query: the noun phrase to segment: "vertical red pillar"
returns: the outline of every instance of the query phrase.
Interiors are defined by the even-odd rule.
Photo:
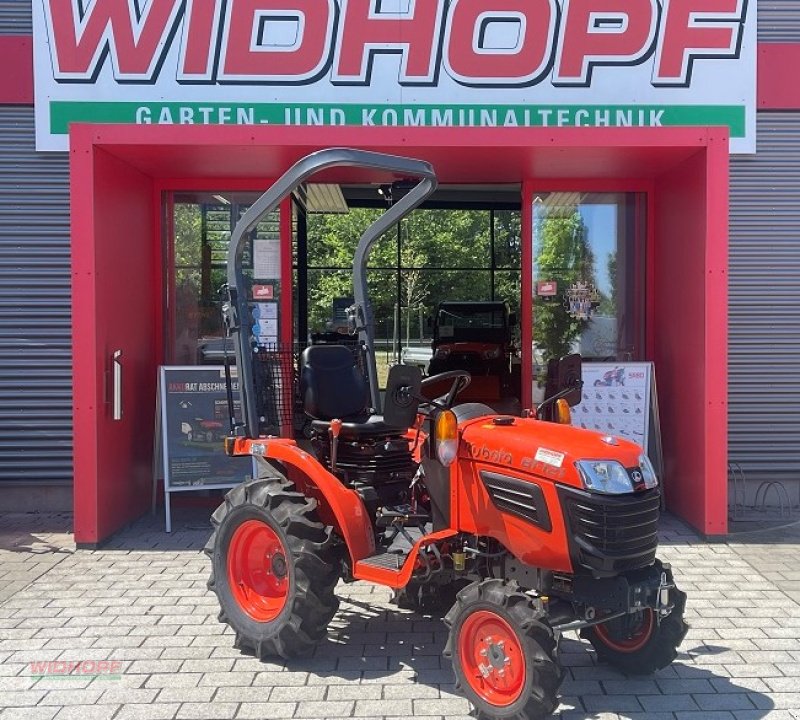
[[[533,360],[533,274],[532,261],[533,255],[532,202],[533,188],[530,182],[523,183],[521,215],[521,286],[520,309],[521,344],[521,395],[520,400],[522,408],[530,408],[532,404]]]

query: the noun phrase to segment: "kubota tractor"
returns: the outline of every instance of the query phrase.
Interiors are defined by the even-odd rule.
[[[419,369],[400,365],[391,369],[382,414],[372,343],[373,318],[367,297],[366,266],[373,242],[430,195],[437,185],[433,169],[426,162],[362,151],[331,148],[301,159],[246,212],[231,237],[228,265],[229,299],[225,309],[226,324],[235,341],[242,419],[225,443],[229,455],[254,455],[260,467],[259,478],[232,489],[212,516],[214,531],[206,549],[213,565],[209,586],[218,596],[222,619],[236,632],[236,646],[257,656],[290,658],[312,652],[337,610],[336,586],[339,581],[365,580],[393,588],[402,601],[418,607],[449,594],[454,602],[444,618],[450,632],[444,654],[451,659],[456,681],[481,718],[543,718],[555,709],[563,672],[558,661],[558,641],[566,631],[577,630],[594,646],[599,658],[630,674],[650,673],[671,663],[687,628],[684,619],[685,594],[677,589],[669,566],[656,559],[659,488],[653,468],[638,445],[560,423],[569,404],[580,400],[580,365],[573,356],[556,365],[558,391],[529,417],[497,416],[485,404],[457,402],[471,377],[458,369],[421,381]],[[260,354],[247,324],[249,294],[241,262],[247,236],[259,221],[314,172],[338,165],[361,166],[420,181],[363,234],[355,254],[353,322],[360,338],[367,381],[348,347],[333,345],[311,346],[301,355],[300,383],[305,412],[312,418],[312,449],[270,434],[253,366]]]

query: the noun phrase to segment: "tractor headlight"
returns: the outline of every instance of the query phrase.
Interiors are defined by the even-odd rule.
[[[442,360],[446,359],[450,354],[450,349],[446,348],[438,348],[434,354],[434,358]]]
[[[484,359],[490,360],[499,358],[501,354],[500,348],[496,348],[490,349],[483,352]]]
[[[647,455],[643,454],[639,458],[639,465],[642,473],[644,485],[648,489],[652,489],[659,486],[659,481],[657,475],[653,466]]]
[[[619,462],[608,460],[585,460],[575,462],[586,489],[590,491],[607,494],[619,494],[632,493],[634,489],[632,481],[624,467]]]

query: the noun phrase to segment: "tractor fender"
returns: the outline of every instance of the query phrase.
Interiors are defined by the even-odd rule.
[[[375,554],[375,539],[373,527],[361,497],[354,491],[347,488],[312,455],[302,449],[292,440],[274,438],[253,440],[236,438],[233,455],[251,455],[280,462],[287,469],[289,479],[297,485],[299,490],[309,497],[316,499],[321,519],[335,528],[346,544],[353,566],[358,561]]]

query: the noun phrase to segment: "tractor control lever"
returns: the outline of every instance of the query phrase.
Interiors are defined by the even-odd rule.
[[[329,433],[331,444],[330,459],[332,475],[337,473],[337,462],[338,440],[342,426],[342,421],[339,419],[334,419],[330,421],[329,429]]]

